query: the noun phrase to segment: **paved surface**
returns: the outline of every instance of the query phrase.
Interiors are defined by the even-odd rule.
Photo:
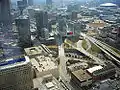
[[[100,59],[89,53],[86,51],[81,46],[77,47],[71,44],[70,41],[66,39],[65,42],[67,44],[71,46],[75,49],[81,52],[92,59],[95,60],[97,64],[97,63],[101,65],[105,65],[104,62],[101,60]],[[81,45],[80,43],[79,45]],[[81,42],[80,42],[81,43]]]
[[[86,38],[96,45],[97,47],[99,47],[103,52],[106,53],[108,56],[111,57],[112,59],[115,60],[116,62],[120,63],[120,61],[113,56],[114,55],[116,56],[119,57],[119,55],[116,54],[116,52],[114,52],[113,50],[108,47],[102,44],[100,41],[97,40],[95,38],[86,35],[86,34],[81,33],[82,36]],[[109,53],[111,52],[112,54]],[[112,55],[112,54],[114,54]],[[109,51],[110,50],[110,51]]]
[[[84,39],[87,41],[87,45],[88,47],[86,51],[87,51],[91,48],[91,44],[89,40],[88,39]]]
[[[113,48],[112,46],[110,46],[109,45],[103,42],[101,42],[100,40],[98,40],[101,46],[103,46],[104,49],[108,50],[109,52],[111,52],[111,53],[120,59],[120,55],[110,48],[111,48]],[[111,48],[110,47],[111,47]]]

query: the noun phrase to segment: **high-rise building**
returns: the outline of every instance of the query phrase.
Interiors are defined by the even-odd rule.
[[[14,58],[16,59],[11,58],[13,59],[8,59],[2,63],[0,63],[0,90],[32,90],[33,86],[32,75],[33,77],[32,66],[30,62],[28,57],[24,56],[26,57]]]
[[[36,19],[36,24],[38,33],[38,37],[39,35],[41,38],[42,35],[41,30],[42,32],[42,28],[48,28],[48,13],[45,11],[38,11],[38,13],[37,11],[35,15]]]
[[[28,3],[27,0],[23,0],[23,4],[24,4],[26,8]]]
[[[0,20],[3,24],[8,25],[9,24],[11,20],[10,11],[10,0],[0,0]]]
[[[32,45],[31,41],[31,37],[30,26],[30,22],[28,17],[26,16],[21,16],[15,20],[17,29],[19,34],[19,38],[20,46],[24,48],[30,47]]]
[[[48,29],[44,28],[42,28],[41,31],[42,36],[41,37],[45,39],[48,39],[49,37],[49,33]]]
[[[76,20],[77,18],[77,14],[79,14],[75,11],[73,11],[71,17],[72,20]]]
[[[28,4],[29,6],[33,5],[33,0],[28,0]]]
[[[46,5],[52,5],[52,0],[46,0]]]
[[[17,1],[17,7],[19,8],[20,12],[21,16],[22,14],[22,13],[25,7],[23,4],[23,1]]]
[[[120,8],[120,0],[114,0],[113,2],[119,6]]]
[[[19,9],[22,15],[22,11],[27,7],[27,0],[21,0],[23,1],[20,0],[18,1],[17,2],[17,6]]]

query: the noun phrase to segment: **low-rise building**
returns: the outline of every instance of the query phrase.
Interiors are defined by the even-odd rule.
[[[104,67],[101,66],[97,66],[87,69],[87,72],[93,77],[94,81],[107,79],[108,78],[115,76],[116,71],[114,66],[112,65],[108,65]]]
[[[35,73],[35,77],[42,77],[46,75],[51,74],[55,77],[58,78],[59,76],[58,67],[56,63],[54,62],[55,60],[55,58],[51,56],[52,54],[51,55],[45,52],[50,51],[44,47],[44,48],[40,46],[39,46],[37,47],[26,48],[25,51],[26,55],[29,56],[31,62],[33,67],[34,67]]]
[[[88,85],[92,84],[92,77],[85,71],[81,69],[80,70],[74,71],[71,73],[71,82],[75,84],[75,86],[80,87],[84,86],[88,86]]]
[[[57,79],[50,74],[51,75],[47,75],[41,78],[40,77],[33,80],[34,84],[34,86],[35,90],[66,90],[60,83]]]
[[[104,21],[100,20],[96,20],[93,22],[88,24],[89,27],[94,28],[103,28],[104,27],[106,23]]]

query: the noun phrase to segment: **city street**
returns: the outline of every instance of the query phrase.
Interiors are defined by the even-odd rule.
[[[89,53],[81,47],[81,42],[76,43],[79,45],[77,45],[78,47],[75,46],[69,43],[67,39],[66,38],[65,43],[71,46],[75,49],[81,52],[92,59],[96,61],[95,62],[101,65],[105,65],[103,61],[93,55]]]

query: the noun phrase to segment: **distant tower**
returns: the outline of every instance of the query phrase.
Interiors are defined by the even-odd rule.
[[[24,4],[26,8],[28,3],[27,0],[23,0],[23,6]]]
[[[77,14],[79,14],[75,11],[73,11],[71,17],[72,20],[77,20]]]
[[[19,38],[20,46],[24,48],[31,47],[32,46],[31,39],[30,25],[30,22],[28,17],[26,16],[21,16],[15,20],[17,29],[19,34]]]
[[[23,1],[17,1],[17,7],[19,8],[20,12],[21,16],[22,14],[22,13],[25,8],[24,4],[23,6]]]
[[[32,75],[33,77],[32,66],[28,58],[29,57],[20,57],[22,58],[8,59],[7,60],[7,61],[2,62],[4,63],[0,63],[0,90],[32,90],[33,86]]]
[[[61,0],[61,7],[63,8],[64,7],[64,3],[63,0]]]
[[[48,28],[48,13],[45,11],[38,11],[35,15],[36,19],[36,23],[38,34],[38,36],[42,37],[42,31],[41,33],[43,27],[44,28]]]
[[[31,6],[33,5],[33,0],[28,0],[28,5]]]
[[[10,1],[8,0],[0,0],[0,20],[3,24],[7,25],[10,24],[11,20],[10,11]]]
[[[18,1],[17,2],[17,6],[19,9],[21,13],[21,16],[23,11],[27,6],[27,0],[21,0],[23,1],[20,0]]]
[[[114,0],[112,1],[120,7],[120,0]]]
[[[41,37],[45,39],[48,39],[49,37],[49,33],[48,29],[44,28],[41,29],[41,34],[42,36]]]
[[[46,5],[52,5],[52,0],[46,0]]]

